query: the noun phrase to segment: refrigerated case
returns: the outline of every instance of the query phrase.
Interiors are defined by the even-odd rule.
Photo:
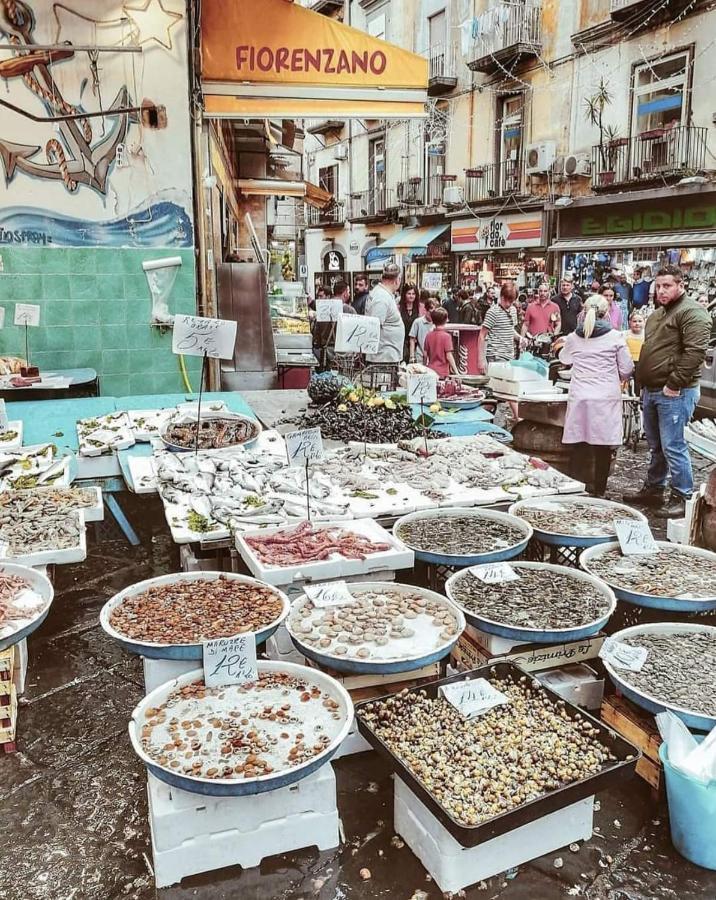
[[[268,295],[268,299],[275,349],[292,349],[311,348],[311,332],[308,311],[308,299],[301,283],[297,282],[278,282],[273,287]]]

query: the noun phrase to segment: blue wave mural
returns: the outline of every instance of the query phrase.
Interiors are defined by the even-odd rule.
[[[161,201],[121,218],[102,222],[94,222],[25,207],[12,207],[0,211],[0,245],[29,246],[142,248],[147,247],[193,247],[193,228],[191,219],[184,208],[170,201]]]

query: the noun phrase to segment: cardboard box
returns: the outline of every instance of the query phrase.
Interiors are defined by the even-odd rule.
[[[480,667],[496,659],[502,659],[512,662],[528,671],[538,671],[561,666],[570,663],[582,662],[597,658],[605,637],[603,633],[585,639],[552,645],[531,643],[518,645],[509,650],[497,653],[482,644],[475,636],[475,629],[471,632],[466,630],[460,637],[451,654],[451,659],[457,668],[464,671]]]

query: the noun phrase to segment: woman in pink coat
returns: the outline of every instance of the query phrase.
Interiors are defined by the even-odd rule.
[[[581,476],[590,470],[592,453],[594,460],[594,494],[604,496],[611,464],[612,448],[622,444],[622,413],[621,384],[632,374],[634,367],[622,333],[611,327],[609,301],[603,296],[593,296],[586,302],[584,321],[567,337],[559,361],[572,366],[569,394],[564,428],[563,443],[574,445],[573,472],[585,482],[591,478]]]

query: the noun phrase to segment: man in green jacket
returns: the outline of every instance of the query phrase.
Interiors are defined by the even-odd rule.
[[[639,379],[643,387],[642,394],[644,425],[651,456],[645,484],[638,492],[624,494],[625,501],[660,507],[655,514],[660,518],[681,517],[685,512],[685,503],[693,491],[692,467],[683,431],[692,416],[699,398],[699,380],[709,340],[711,324],[707,311],[686,296],[681,269],[668,265],[657,272],[655,284],[657,309],[647,320],[644,345],[639,359]],[[671,482],[671,495],[667,502],[664,494],[668,474]]]

